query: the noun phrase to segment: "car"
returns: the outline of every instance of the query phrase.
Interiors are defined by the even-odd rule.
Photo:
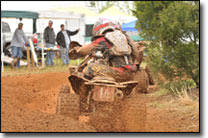
[[[11,57],[11,46],[10,46],[12,39],[13,33],[11,31],[10,27],[8,23],[2,21],[2,26],[3,40],[3,50],[5,54],[6,55]]]

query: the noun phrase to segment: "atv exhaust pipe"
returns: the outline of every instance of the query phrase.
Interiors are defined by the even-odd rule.
[[[124,95],[122,91],[118,90],[116,90],[115,95],[115,99],[119,100],[123,99]]]

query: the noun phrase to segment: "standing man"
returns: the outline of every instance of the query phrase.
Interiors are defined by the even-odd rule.
[[[70,30],[65,30],[65,28],[63,24],[61,24],[61,31],[58,32],[56,40],[59,46],[60,46],[61,52],[61,56],[63,65],[68,65],[70,60],[68,56],[69,46],[69,45],[71,41],[70,35],[71,36],[77,34],[79,32],[80,28],[73,32],[69,31]]]
[[[54,47],[55,43],[55,34],[53,28],[52,29],[53,22],[50,20],[47,27],[45,28],[44,33],[44,38],[46,45],[47,49],[48,48]],[[54,65],[54,60],[53,62],[54,58],[54,55],[55,57],[54,51],[48,51],[46,55],[46,57],[47,65],[51,66]]]
[[[22,57],[22,49],[24,46],[25,45],[28,43],[28,40],[24,33],[22,29],[23,27],[23,23],[19,23],[18,26],[19,27],[15,30],[12,40],[11,45],[12,53],[13,61],[11,62],[11,66],[13,69],[16,65],[17,68],[20,68],[20,60]]]

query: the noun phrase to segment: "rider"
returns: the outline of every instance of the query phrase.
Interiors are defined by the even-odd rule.
[[[135,59],[137,58],[138,53],[133,41],[125,34],[120,30],[119,26],[117,26],[107,19],[104,19],[100,18],[95,24],[93,28],[93,35],[92,40],[91,38],[92,43],[85,45],[81,47],[76,47],[75,49],[79,54],[83,55],[87,55],[91,54],[100,55],[102,58],[91,64],[84,68],[83,72],[85,77],[89,79],[91,79],[96,76],[113,78],[118,82],[131,80],[133,77],[134,72],[136,72],[138,67],[135,63]]]

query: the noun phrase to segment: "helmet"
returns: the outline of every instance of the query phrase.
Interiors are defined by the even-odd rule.
[[[94,24],[93,29],[93,33],[92,31],[93,35],[101,35],[105,33],[107,31],[114,31],[115,30],[114,25],[109,19],[101,18],[99,18],[97,22]]]

